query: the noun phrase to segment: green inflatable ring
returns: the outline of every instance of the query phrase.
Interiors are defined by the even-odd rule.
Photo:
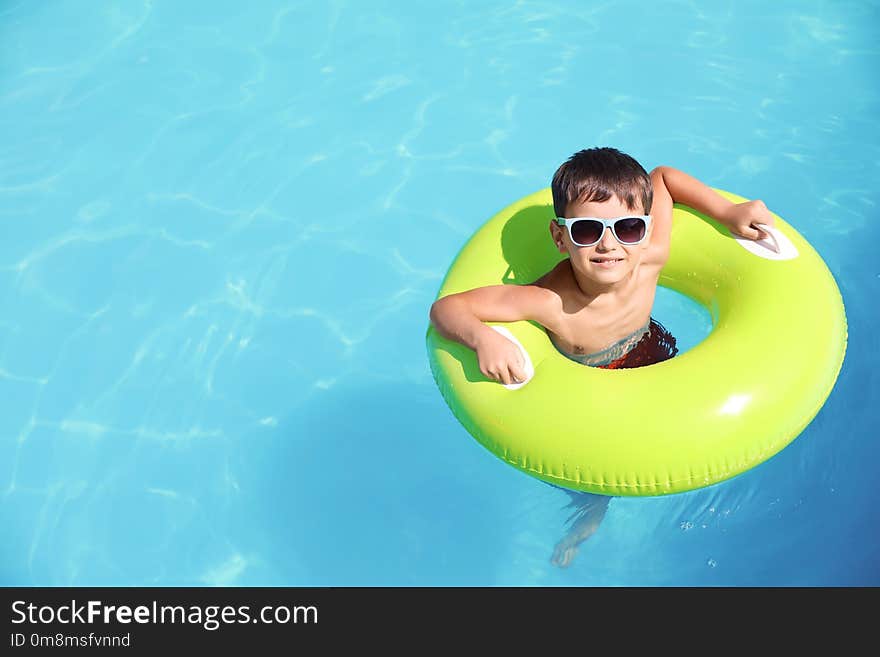
[[[709,337],[690,350],[667,361],[643,368],[612,370],[587,367],[561,356],[540,326],[527,320],[504,325],[525,348],[535,372],[526,385],[513,390],[482,376],[473,350],[443,338],[429,325],[426,338],[430,365],[436,384],[457,419],[479,442],[505,462],[544,481],[577,490],[624,496],[660,495],[696,489],[722,481],[762,463],[788,445],[815,417],[833,388],[843,362],[848,332],[841,294],[824,261],[802,236],[777,215],[774,234],[788,243],[789,259],[767,259],[731,236],[725,227],[685,206],[674,205],[670,255],[659,282],[694,299],[710,311],[714,325]],[[565,257],[554,249],[546,227],[553,216],[551,193],[547,188],[510,205],[482,226],[462,248],[442,283],[438,297],[486,285],[531,283]],[[748,199],[717,189],[722,196],[738,203]]]

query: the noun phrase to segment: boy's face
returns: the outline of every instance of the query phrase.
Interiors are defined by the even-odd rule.
[[[603,285],[611,285],[625,279],[641,261],[642,254],[649,244],[651,235],[651,224],[642,242],[635,245],[626,245],[617,240],[610,228],[606,228],[599,242],[592,246],[584,247],[573,244],[566,228],[551,221],[551,233],[555,242],[561,253],[568,253],[573,266],[581,273]],[[574,201],[567,205],[565,218],[592,217],[609,219],[643,214],[626,206],[615,196],[603,202]]]

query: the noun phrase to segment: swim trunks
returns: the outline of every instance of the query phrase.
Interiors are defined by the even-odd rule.
[[[570,354],[554,344],[559,352],[573,361],[589,366],[607,369],[622,369],[640,367],[657,363],[670,359],[678,353],[675,337],[658,322],[651,318],[648,324],[603,350],[590,354]]]

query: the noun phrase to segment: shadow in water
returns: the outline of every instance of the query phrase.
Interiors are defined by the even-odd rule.
[[[501,516],[485,482],[478,480],[481,468],[492,459],[457,424],[432,386],[343,385],[315,392],[310,400],[272,428],[242,439],[238,481],[252,523],[261,530],[260,553],[286,585],[478,585],[492,582],[493,559],[504,534],[497,525]]]

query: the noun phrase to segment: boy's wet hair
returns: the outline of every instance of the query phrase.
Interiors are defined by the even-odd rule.
[[[648,214],[652,205],[653,197],[653,187],[648,173],[634,158],[614,148],[608,147],[599,147],[578,151],[557,169],[551,184],[554,208],[557,217],[564,217],[568,204],[574,201],[604,202],[614,195],[632,211]]]

